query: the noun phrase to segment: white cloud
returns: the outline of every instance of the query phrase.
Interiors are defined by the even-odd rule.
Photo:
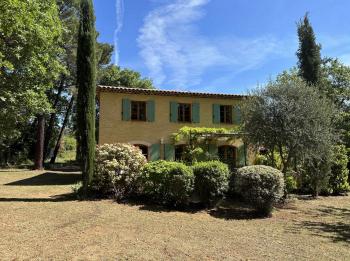
[[[204,7],[209,3],[209,0],[175,0],[170,3],[164,4],[150,12],[145,19],[138,38],[138,43],[141,50],[140,53],[150,71],[150,75],[154,80],[156,85],[170,85],[177,88],[185,89],[200,83],[203,75],[209,67],[221,68],[226,71],[230,70],[230,74],[235,74],[261,66],[265,61],[269,55],[275,54],[282,55],[288,45],[271,36],[264,36],[251,39],[245,39],[234,37],[224,37],[208,38],[200,34],[195,23],[205,15]]]
[[[124,0],[116,0],[115,4],[116,14],[116,20],[117,20],[116,24],[116,28],[114,32],[114,41],[115,55],[115,59],[114,64],[118,65],[119,63],[119,55],[118,36],[121,31],[123,26],[124,10]]]

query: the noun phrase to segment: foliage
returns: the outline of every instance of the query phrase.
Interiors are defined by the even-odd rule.
[[[192,169],[182,163],[176,162],[170,162],[161,160],[147,163],[143,170],[142,179],[143,195],[144,195],[155,202],[158,203],[170,206],[179,206],[187,204],[193,190],[194,177]]]
[[[75,160],[76,146],[76,138],[72,135],[69,134],[64,136],[61,143],[60,152],[59,152],[57,161],[60,162],[67,162]]]
[[[82,0],[81,3],[80,18],[78,42],[77,59],[77,84],[78,88],[77,107],[77,139],[79,143],[80,155],[83,177],[83,181],[84,189],[87,190],[93,176],[95,152],[95,109],[96,87],[96,55],[95,50],[96,42],[95,20],[92,0]]]
[[[297,175],[298,174],[293,171],[290,171],[290,170],[286,173],[285,178],[285,189],[288,194],[294,192],[298,189],[298,185],[296,177]]]
[[[274,151],[276,152],[271,153],[267,152],[262,154],[262,153],[257,154],[254,160],[254,165],[263,165],[270,166],[274,168],[281,169],[282,165],[281,159],[278,152]],[[272,157],[274,158],[271,158]]]
[[[274,203],[281,199],[284,193],[284,181],[282,172],[278,170],[268,166],[258,165],[248,166],[239,169],[235,175],[234,190],[237,194],[241,195],[245,201],[253,205],[260,212],[267,215],[271,215]]]
[[[33,123],[34,117],[38,114],[49,112],[51,109],[46,93],[53,85],[53,83],[60,73],[64,69],[59,58],[61,51],[60,45],[62,33],[62,27],[58,15],[56,2],[52,0],[45,1],[35,0],[31,1],[9,0],[0,1],[0,107],[2,108],[0,112],[0,150],[9,147],[11,142],[20,136],[23,128],[29,123]]]
[[[226,191],[227,193],[230,172],[227,165],[219,161],[210,161],[206,162],[202,162],[198,163],[193,166],[193,171],[195,178],[195,188],[194,192],[198,195],[202,202],[208,204],[212,201],[223,196]]]
[[[93,180],[91,185],[92,189],[102,194],[107,195],[114,193],[115,197],[119,199],[129,196],[134,193],[137,193],[138,189],[137,183],[140,177],[143,166],[146,164],[146,160],[139,148],[129,144],[115,143],[117,144],[106,144],[96,147],[96,153],[95,166]]]
[[[109,65],[109,66],[101,68],[99,72],[98,82],[100,85],[119,86],[135,88],[153,89],[154,87],[152,82],[150,79],[141,77],[140,73],[126,68],[122,69],[118,66],[113,65]]]
[[[177,133],[173,133],[171,136],[174,144],[181,141],[186,141],[186,143],[183,160],[187,164],[191,165],[201,161],[208,161],[217,159],[217,155],[211,155],[208,150],[208,144],[215,142],[216,138],[214,134],[225,134],[238,133],[239,128],[233,128],[229,129],[225,128],[217,128],[197,127],[193,127],[183,126]],[[231,139],[230,137],[226,139]]]
[[[348,181],[349,170],[347,168],[348,159],[347,154],[347,150],[345,146],[343,145],[339,145],[337,146],[333,146],[332,155],[331,173],[329,178],[328,185],[328,192],[334,194],[340,194],[346,192],[350,190],[350,187]]]
[[[299,73],[302,78],[309,84],[317,84],[320,78],[321,60],[321,56],[320,52],[321,46],[316,43],[316,38],[312,27],[309,21],[308,14],[306,14],[302,20],[297,24],[298,30],[299,44],[299,48],[297,52],[298,59]]]
[[[251,96],[245,103],[242,108],[244,123],[245,138],[247,142],[257,147],[263,147],[267,149],[271,159],[274,159],[274,153],[277,151],[281,160],[281,169],[284,173],[290,168],[292,163],[295,165],[300,164],[304,158],[311,158],[312,155],[325,158],[332,144],[336,138],[336,132],[334,128],[335,110],[331,102],[326,98],[321,96],[315,88],[309,86],[297,76],[286,73],[281,74],[275,81],[271,81],[265,88],[253,91]]]

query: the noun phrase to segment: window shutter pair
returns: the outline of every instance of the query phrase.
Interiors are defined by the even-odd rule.
[[[176,102],[170,102],[170,122],[177,122],[178,120],[178,103]],[[200,121],[200,104],[198,103],[192,103],[192,123],[199,123]]]
[[[129,121],[131,118],[131,101],[128,99],[122,99],[122,120],[125,121]],[[146,102],[146,106],[147,120],[149,122],[154,122],[155,120],[155,102],[152,100],[150,100]]]
[[[241,110],[239,106],[233,106],[232,120],[233,124],[239,125],[239,123],[240,125],[242,120],[241,117]],[[213,104],[213,123],[216,124],[220,124],[220,104]]]
[[[172,161],[175,159],[175,149],[174,145],[170,144],[164,144],[164,156],[165,160]],[[160,152],[161,144],[152,144],[150,148],[150,160],[153,161],[159,160],[161,158],[160,156]]]

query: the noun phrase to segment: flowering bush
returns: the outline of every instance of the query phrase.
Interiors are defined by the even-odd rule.
[[[146,163],[146,159],[139,148],[129,144],[115,143],[117,144],[106,144],[98,146],[96,150],[95,165],[94,175],[92,183],[92,189],[102,194],[109,195],[113,192],[118,200],[133,193],[137,193],[138,189],[138,182],[143,167]]]

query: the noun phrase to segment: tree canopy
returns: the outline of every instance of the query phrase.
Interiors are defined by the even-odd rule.
[[[60,44],[61,42],[62,28],[58,13],[56,2],[52,0],[43,1],[39,0],[28,1],[12,0],[5,0],[0,2],[0,107],[2,108],[0,112],[0,144],[13,137],[19,136],[20,132],[20,127],[24,124],[34,120],[34,116],[40,113],[49,112],[51,107],[45,92],[52,87],[56,78],[64,69],[59,57],[62,51]]]
[[[274,157],[273,153],[278,152],[282,161],[282,169],[284,172],[290,167],[292,163],[307,158],[309,155],[322,157],[329,150],[335,139],[334,119],[335,109],[331,101],[325,97],[320,97],[319,92],[297,76],[289,74],[285,72],[278,77],[275,81],[271,81],[265,88],[256,90],[252,92],[251,96],[243,106],[244,126],[244,130],[247,134],[246,138],[249,143],[255,146],[261,146],[269,150],[272,161]]]

